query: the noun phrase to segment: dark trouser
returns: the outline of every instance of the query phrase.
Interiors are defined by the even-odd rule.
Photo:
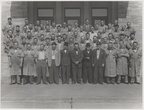
[[[99,83],[101,83],[102,85],[103,81],[103,75],[104,71],[103,73],[104,69],[102,66],[95,66],[94,68],[94,72],[93,75],[94,73],[93,78],[94,78],[93,81],[94,84]]]
[[[27,76],[25,75],[23,80],[23,84],[27,84],[29,82],[31,84],[33,84],[34,80],[33,82],[34,79],[34,76],[33,75],[29,76]]]
[[[62,76],[61,75],[62,79],[62,83],[69,83],[70,71],[70,65],[65,65],[67,66],[61,66],[61,74]]]
[[[58,68],[55,64],[55,60],[52,60],[51,68],[50,66],[49,69],[49,82],[50,84],[54,83],[59,84],[59,72],[58,74],[59,70],[59,66]]]
[[[23,71],[24,63],[24,59],[23,57],[22,62],[21,73],[21,75],[23,75]]]
[[[46,75],[47,65],[45,61],[46,60],[38,60],[37,63],[36,67],[37,77],[37,84],[40,84],[41,82],[41,78],[42,76],[43,83],[47,83],[46,80]]]
[[[92,67],[88,66],[84,66],[83,71],[84,69],[83,74],[83,83],[87,83],[87,79],[89,83],[92,83]]]
[[[16,83],[20,84],[20,75],[11,75],[11,84],[15,84]]]
[[[82,68],[83,67],[76,66],[72,67],[72,79],[74,83],[78,82],[79,84],[81,82],[81,78]]]

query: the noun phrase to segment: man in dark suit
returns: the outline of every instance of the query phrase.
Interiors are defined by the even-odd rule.
[[[81,84],[81,79],[82,69],[82,65],[83,53],[80,49],[79,47],[79,43],[75,43],[74,48],[75,49],[71,51],[71,55],[72,65],[72,84],[75,84],[76,82],[80,84]]]
[[[64,47],[61,51],[61,67],[62,79],[62,83],[65,84],[65,83],[69,84],[70,70],[70,65],[71,61],[70,56],[70,51],[68,47],[68,42],[65,42],[64,45]]]
[[[104,69],[106,58],[106,54],[104,50],[102,49],[101,48],[101,42],[97,42],[97,49],[94,49],[93,52],[92,59],[94,70],[93,76],[94,80],[93,78],[94,82],[94,84],[101,83],[99,84],[103,84],[103,79]]]
[[[92,51],[90,47],[91,47],[90,43],[87,43],[86,46],[86,48],[83,52],[83,83],[87,83],[87,79],[89,83],[92,83]]]

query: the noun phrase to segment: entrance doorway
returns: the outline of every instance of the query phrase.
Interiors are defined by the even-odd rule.
[[[77,23],[78,21],[79,26],[81,22],[80,19],[81,21],[81,12],[80,8],[65,8],[64,11],[64,20],[67,24],[71,24],[73,27],[74,25],[75,20]]]
[[[95,25],[97,22],[100,26],[100,21],[102,20],[106,23],[104,24],[108,24],[108,8],[92,8],[92,25]]]
[[[53,20],[54,22],[54,9],[52,8],[39,8],[37,11],[37,19],[41,21],[41,23],[45,24],[45,21],[48,20],[49,20],[50,24]]]

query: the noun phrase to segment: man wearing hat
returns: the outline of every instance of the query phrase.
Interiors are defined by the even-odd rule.
[[[51,84],[56,83],[54,84],[59,84],[59,68],[61,59],[61,55],[59,49],[58,51],[56,42],[52,42],[51,46],[52,44],[52,48],[50,48],[47,52],[48,63],[49,73],[49,83]]]
[[[65,83],[69,84],[70,70],[71,59],[70,58],[70,51],[68,47],[68,42],[65,42],[64,45],[64,47],[61,51],[61,69],[62,83],[65,84]]]
[[[105,52],[101,47],[101,42],[97,42],[97,49],[95,49],[93,50],[92,59],[92,64],[94,68],[93,77],[93,83],[96,84],[98,83],[103,84],[103,82],[104,68],[106,59],[106,55]]]
[[[87,43],[86,46],[86,48],[83,52],[83,83],[87,83],[87,81],[90,83],[94,82],[92,80],[93,77],[92,74],[92,53],[94,52],[92,52],[90,43]]]
[[[81,84],[81,80],[82,70],[82,65],[83,53],[80,49],[79,47],[79,43],[75,43],[74,46],[74,48],[71,52],[72,67],[72,84],[75,84],[76,82],[80,84]]]

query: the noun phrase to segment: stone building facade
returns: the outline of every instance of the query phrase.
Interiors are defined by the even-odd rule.
[[[136,31],[136,37],[140,43],[141,45],[142,43],[142,2],[140,1],[129,1],[109,2],[111,1],[105,2],[97,2],[99,1],[91,2],[88,1],[84,2],[34,2],[24,2],[12,1],[8,1],[6,2],[2,2],[2,8],[1,15],[2,27],[6,24],[7,20],[8,17],[12,17],[14,24],[17,24],[21,26],[24,25],[24,19],[27,18],[29,19],[30,23],[35,23],[37,19],[41,20],[43,23],[45,19],[51,19],[49,20],[54,21],[58,24],[59,24],[65,21],[66,22],[73,22],[73,20],[78,20],[79,24],[83,24],[85,19],[89,19],[91,24],[93,24],[97,22],[101,19],[105,20],[106,24],[109,23],[107,22],[113,23],[116,18],[118,20],[120,25],[126,24],[126,22],[130,21],[135,29]],[[6,55],[3,51],[3,45],[1,45],[2,47],[2,60],[1,64],[2,64],[1,70],[2,79],[2,83],[6,83],[9,81],[7,80],[9,75],[7,59]]]

